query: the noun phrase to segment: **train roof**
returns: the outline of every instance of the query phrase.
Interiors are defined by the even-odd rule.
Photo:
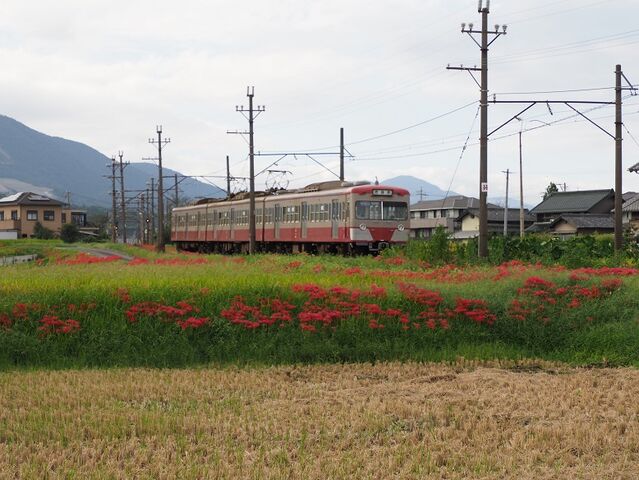
[[[321,192],[323,196],[348,193],[365,194],[372,194],[374,190],[392,190],[393,194],[397,194],[403,196],[409,196],[409,191],[403,188],[387,185],[373,184],[363,181],[356,182],[326,181],[311,184],[299,189],[287,190],[255,191],[256,198],[261,199],[265,197],[272,199],[277,198],[290,199],[307,197],[311,193],[317,193]],[[249,200],[249,192],[241,192],[228,198],[220,199],[205,198],[197,200],[187,207],[179,207],[174,210],[179,210],[198,205],[214,204]]]

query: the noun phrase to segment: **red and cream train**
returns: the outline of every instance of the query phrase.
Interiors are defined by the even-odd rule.
[[[256,192],[256,243],[258,251],[269,252],[349,253],[362,252],[376,252],[390,245],[404,243],[408,240],[409,226],[409,192],[402,188],[358,182],[324,182],[310,185],[299,190],[268,193]],[[203,199],[190,206],[173,209],[171,239],[179,250],[224,253],[242,253],[248,251],[249,233],[249,200],[247,194],[241,194],[225,200]]]

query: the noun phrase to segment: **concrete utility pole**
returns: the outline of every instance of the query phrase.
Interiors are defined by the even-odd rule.
[[[265,106],[257,106],[255,109],[253,105],[254,91],[254,87],[247,87],[247,96],[249,100],[249,107],[247,111],[244,106],[236,107],[236,111],[242,113],[249,122],[249,132],[238,132],[240,131],[226,132],[233,134],[249,134],[249,254],[254,254],[256,251],[256,233],[255,210],[255,193],[254,146],[254,121],[260,113],[265,111]]]
[[[164,235],[164,201],[163,178],[162,155],[163,146],[171,142],[170,138],[162,139],[162,126],[160,125],[155,127],[158,136],[157,140],[149,139],[149,144],[157,145],[158,151],[158,166],[159,170],[157,187],[158,189],[157,195],[158,209],[158,230],[156,246],[156,252],[165,252]]]
[[[227,198],[230,198],[231,192],[230,184],[231,180],[230,171],[229,157],[227,154],[226,159],[226,173],[227,193]]]
[[[615,199],[614,203],[615,207],[614,223],[615,227],[614,232],[615,251],[619,251],[623,248],[622,197],[623,193],[622,188],[622,110],[622,72],[621,65],[617,64],[615,74],[615,109],[616,111],[615,122]]]
[[[116,162],[115,157],[112,157],[111,166],[112,192],[112,224],[111,239],[112,243],[117,243],[117,230],[118,230],[116,198]]]
[[[509,214],[508,208],[509,198],[509,177],[511,173],[509,169],[501,172],[506,174],[506,191],[505,202],[504,213],[503,230],[503,234],[505,238],[508,234],[508,212]]]
[[[481,68],[460,66],[456,67],[447,66],[451,70],[464,70],[469,72],[480,88],[480,167],[479,190],[480,207],[479,218],[479,256],[485,259],[488,255],[487,195],[488,193],[487,168],[488,151],[488,48],[500,36],[506,34],[506,26],[500,27],[496,25],[494,31],[488,31],[488,16],[490,9],[490,0],[486,0],[486,7],[483,6],[484,0],[479,0],[478,11],[482,17],[481,31],[473,29],[473,23],[469,23],[467,29],[465,23],[462,24],[462,33],[467,33],[471,38],[481,49]],[[473,75],[473,71],[478,71],[482,74],[479,83]],[[473,35],[480,34],[480,43]],[[493,39],[489,41],[489,35],[494,35]]]
[[[125,197],[124,174],[124,170],[128,164],[123,163],[123,151],[118,151],[119,161],[120,181],[121,203],[121,221],[122,235],[123,243],[126,244],[127,242],[126,217],[126,201]]]
[[[340,181],[344,181],[345,177],[344,172],[344,153],[345,149],[344,138],[344,128],[340,128]]]

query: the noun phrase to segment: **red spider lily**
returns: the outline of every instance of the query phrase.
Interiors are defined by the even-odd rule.
[[[411,284],[407,284],[399,283],[398,288],[405,298],[420,304],[435,308],[439,307],[443,303],[443,298],[439,292],[424,289]]]
[[[131,302],[131,298],[128,289],[124,288],[118,288],[116,291],[116,295],[119,300],[124,303],[129,303]]]
[[[47,335],[55,333],[59,333],[66,334],[76,332],[80,330],[80,326],[79,322],[73,319],[61,320],[59,317],[51,315],[45,315],[40,321],[41,325],[38,329],[43,335]]]
[[[472,320],[479,324],[484,323],[491,325],[495,322],[496,316],[490,312],[486,301],[477,299],[469,299],[457,298],[456,303],[455,312]]]
[[[91,264],[102,263],[106,263],[113,262],[121,260],[121,257],[117,256],[113,256],[97,257],[90,255],[81,252],[74,256],[64,259],[56,260],[58,264],[70,265]]]
[[[300,261],[294,261],[289,263],[284,267],[285,271],[288,271],[297,269],[302,266],[302,262]]]
[[[324,267],[320,264],[316,264],[312,269],[313,272],[316,273],[321,273],[324,269]]]
[[[344,275],[351,276],[358,275],[362,274],[362,269],[358,267],[351,267],[349,268],[348,268],[343,271]]]
[[[185,320],[179,320],[176,322],[183,331],[189,328],[194,329],[200,328],[204,325],[209,322],[209,318],[205,317],[195,318],[197,317],[190,317]]]
[[[150,263],[149,259],[138,257],[131,260],[126,264],[129,266],[131,266],[146,265]]]
[[[13,322],[10,316],[2,312],[2,314],[0,314],[0,327],[7,329],[11,328]]]

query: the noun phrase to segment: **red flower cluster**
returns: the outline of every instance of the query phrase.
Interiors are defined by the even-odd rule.
[[[73,319],[61,320],[58,316],[50,315],[44,315],[40,321],[41,326],[37,329],[44,335],[48,335],[56,333],[69,334],[80,330],[80,323]]]
[[[233,301],[230,307],[221,311],[221,316],[232,323],[242,325],[248,329],[254,329],[259,327],[272,325],[278,322],[282,326],[291,321],[292,317],[291,313],[295,307],[291,304],[277,298],[271,299],[262,299],[259,306],[252,306],[247,304],[242,296],[236,296]]]
[[[454,311],[458,314],[463,316],[479,324],[484,323],[491,326],[496,320],[496,315],[490,312],[486,300],[468,299],[458,298],[456,301],[456,306]]]
[[[570,285],[563,287],[557,286],[554,282],[537,277],[530,277],[525,282],[523,287],[518,289],[517,296],[511,303],[508,309],[508,313],[511,318],[522,321],[537,319],[547,324],[554,312],[559,312],[564,309],[578,309],[586,302],[598,299],[610,294],[622,286],[622,281],[618,279],[605,279],[598,285]],[[571,274],[571,281],[577,281],[575,277]]]
[[[57,260],[56,264],[73,265],[87,264],[106,263],[113,262],[121,260],[121,257],[117,256],[112,256],[98,257],[87,254],[81,252],[74,256]]]
[[[136,323],[142,317],[154,317],[168,321],[174,321],[183,320],[184,317],[194,312],[199,312],[198,308],[194,307],[185,301],[176,302],[176,306],[165,305],[158,302],[148,301],[150,302],[143,302],[130,306],[125,313],[130,323]]]

